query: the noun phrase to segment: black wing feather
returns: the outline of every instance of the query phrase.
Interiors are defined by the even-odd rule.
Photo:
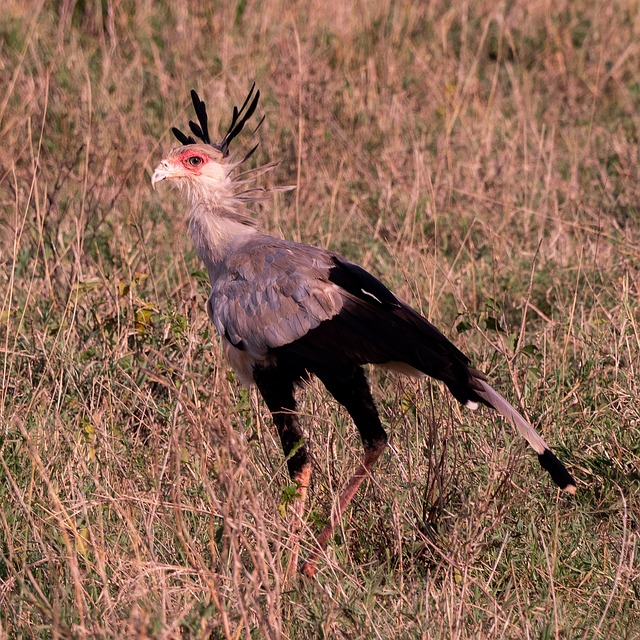
[[[399,308],[403,305],[390,290],[376,278],[357,264],[348,261],[338,256],[333,256],[333,262],[335,266],[329,273],[329,280],[351,294],[364,300],[378,300],[383,306],[391,308]]]
[[[465,403],[469,400],[483,402],[472,389],[473,377],[468,358],[434,326],[418,313],[401,301],[382,283],[362,268],[338,256],[333,256],[334,267],[328,272],[328,280],[343,289],[343,306],[339,313],[291,343],[273,350],[275,354],[304,365],[313,373],[337,375],[355,365],[401,362],[445,383],[460,402]]]

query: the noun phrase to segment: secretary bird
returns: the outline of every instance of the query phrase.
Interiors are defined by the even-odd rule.
[[[364,447],[364,457],[347,484],[302,571],[309,576],[315,575],[318,555],[324,550],[338,521],[385,448],[387,441],[362,365],[373,364],[416,376],[429,376],[443,382],[458,402],[473,410],[480,404],[493,408],[514,425],[538,455],[539,462],[559,487],[572,494],[577,490],[574,479],[531,425],[489,384],[485,375],[470,366],[470,361],[439,330],[358,265],[331,251],[270,236],[260,232],[246,205],[265,198],[263,189],[246,189],[247,182],[273,167],[275,163],[238,173],[238,169],[257,147],[238,160],[229,154],[229,146],[255,112],[260,94],[253,85],[241,108],[234,107],[230,127],[219,143],[210,140],[206,107],[195,91],[190,92],[199,123],[189,122],[193,136],[171,129],[182,145],[169,151],[151,176],[152,185],[169,179],[185,192],[190,205],[186,221],[197,252],[207,268],[212,288],[207,304],[208,315],[220,335],[226,357],[242,383],[256,385],[272,415],[284,450],[290,478],[298,485],[293,528],[300,527],[311,474],[309,450],[296,411],[295,388],[312,375],[320,379],[331,395],[348,411],[358,430]],[[298,548],[295,544],[290,567],[296,568]]]

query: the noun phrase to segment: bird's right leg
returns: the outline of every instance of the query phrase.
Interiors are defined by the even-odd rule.
[[[297,406],[294,394],[295,383],[303,376],[273,367],[267,368],[256,368],[253,373],[255,382],[271,413],[278,432],[286,459],[289,475],[297,487],[296,494],[293,504],[293,519],[290,538],[291,554],[286,573],[286,579],[296,572],[300,543],[300,535],[303,522],[307,495],[311,476],[311,463],[303,430],[300,425],[296,411]]]
[[[318,375],[325,386],[338,402],[346,408],[359,431],[364,447],[364,456],[333,508],[330,521],[324,528],[317,540],[317,548],[305,563],[301,571],[310,578],[316,574],[318,554],[326,549],[329,540],[346,509],[353,499],[364,480],[371,476],[375,464],[387,446],[387,435],[382,426],[364,371],[358,366],[353,369],[352,376],[347,379],[337,379],[323,375]]]

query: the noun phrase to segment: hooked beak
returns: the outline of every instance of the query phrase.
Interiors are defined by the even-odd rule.
[[[163,160],[156,168],[153,173],[151,177],[151,183],[153,188],[155,188],[155,184],[163,180],[172,178],[179,177],[179,172],[172,168],[167,161],[168,160]]]

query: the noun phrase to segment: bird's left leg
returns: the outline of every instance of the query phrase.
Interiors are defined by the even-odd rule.
[[[290,538],[291,554],[286,573],[286,579],[297,571],[297,564],[300,542],[300,532],[304,519],[304,514],[311,473],[311,463],[304,433],[300,425],[296,411],[297,406],[294,394],[295,383],[302,377],[289,371],[284,371],[275,367],[257,368],[253,371],[254,380],[271,413],[278,432],[286,459],[290,477],[296,485],[296,494],[292,503],[293,509],[293,519]]]
[[[318,547],[303,566],[302,570],[304,574],[310,577],[315,575],[318,554],[326,549],[329,540],[343,513],[353,499],[363,481],[369,477],[376,462],[386,447],[387,435],[383,428],[364,372],[361,367],[354,367],[352,378],[346,380],[342,377],[337,379],[323,375],[319,377],[328,390],[340,404],[344,406],[356,424],[364,446],[364,456],[332,510],[330,521],[323,529],[317,541]]]

